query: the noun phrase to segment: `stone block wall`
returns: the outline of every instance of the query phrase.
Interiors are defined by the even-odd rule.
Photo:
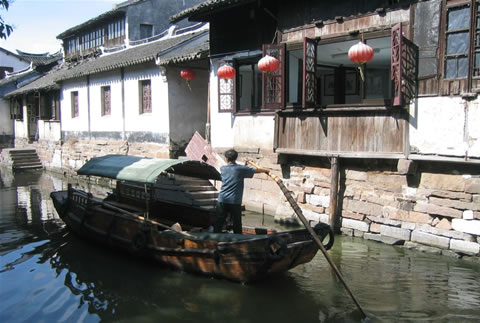
[[[340,219],[340,230],[344,234],[421,250],[458,256],[480,256],[480,167],[458,163],[426,162],[418,162],[413,168],[409,165],[405,167],[405,161],[381,161],[350,160],[340,159],[340,174],[338,212]],[[330,165],[328,159],[291,157],[282,164],[275,163],[275,155],[260,152],[256,154],[241,154],[239,160],[243,157],[254,158],[260,166],[268,168],[281,178],[295,197],[306,218],[312,222],[329,222],[330,186]],[[273,215],[278,222],[298,223],[292,209],[275,183],[264,174],[258,174],[252,179],[245,182],[244,202],[247,209],[258,212]]]
[[[25,140],[17,140],[15,144],[16,148],[32,148],[36,149],[38,155],[45,169],[58,172],[74,175],[79,168],[87,161],[91,158],[111,154],[124,154],[148,157],[165,158],[169,158],[169,150],[168,145],[152,143],[130,143],[126,141],[100,140],[69,140],[64,143],[57,141],[40,140],[33,143],[29,143]]]

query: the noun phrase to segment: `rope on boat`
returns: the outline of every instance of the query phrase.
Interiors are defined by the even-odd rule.
[[[304,215],[302,211],[294,199],[290,191],[286,187],[280,177],[269,172],[265,174],[273,179],[278,185],[290,204],[293,209],[305,227],[319,247],[323,254],[334,271],[342,283],[355,304],[365,319],[367,316],[363,310],[348,286],[343,276],[332,260],[327,251],[320,240],[318,236],[308,222]],[[259,168],[259,166],[252,161],[247,159],[246,163],[255,168]]]

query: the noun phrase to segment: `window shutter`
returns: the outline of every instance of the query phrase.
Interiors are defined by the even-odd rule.
[[[401,24],[397,24],[392,28],[391,35],[391,40],[392,44],[391,48],[392,52],[391,59],[391,78],[393,82],[393,106],[400,106],[403,104],[402,99],[402,38],[402,28]]]
[[[263,44],[263,55],[269,55],[278,59],[280,62],[279,68],[275,71],[271,73],[262,73],[262,83],[263,89],[262,93],[264,109],[282,109],[285,105],[285,91],[284,87],[285,81],[285,63],[286,49],[285,44]]]
[[[235,77],[231,79],[222,79],[218,76],[218,99],[219,97],[218,106],[218,113],[224,112],[228,112],[232,113],[235,112]],[[231,61],[227,62],[223,61],[219,61],[217,68],[217,71],[223,64],[227,63],[233,65]]]
[[[419,46],[419,78],[437,77],[439,73],[438,51],[439,45],[439,28],[441,17],[441,0],[431,0],[433,1],[420,2],[416,3],[415,7],[414,16],[415,25],[413,29],[413,42]]]
[[[392,43],[391,68],[391,78],[393,82],[393,106],[403,106],[409,103],[413,97],[417,96],[418,88],[418,73],[419,49],[413,42],[403,36],[401,24],[397,24],[392,29],[391,39]]]
[[[316,76],[315,78],[316,70],[316,62],[317,44],[315,39],[305,38],[304,41],[303,80],[303,107],[308,108],[315,107],[316,101]]]

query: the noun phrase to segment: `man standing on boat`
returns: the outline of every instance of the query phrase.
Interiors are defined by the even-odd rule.
[[[269,170],[262,168],[253,168],[246,166],[237,164],[236,161],[238,154],[233,148],[225,152],[225,156],[228,164],[221,167],[222,186],[218,198],[216,209],[216,220],[214,230],[214,232],[221,232],[227,216],[229,213],[233,219],[233,229],[234,233],[242,234],[242,229],[241,208],[244,186],[244,179],[253,177],[255,173],[268,173]]]

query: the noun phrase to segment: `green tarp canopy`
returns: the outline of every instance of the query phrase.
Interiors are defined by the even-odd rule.
[[[91,159],[76,172],[81,175],[105,177],[120,180],[131,181],[145,183],[154,183],[159,175],[163,172],[204,179],[208,179],[221,180],[221,175],[214,167],[204,162],[192,160],[164,159],[147,158],[135,156],[121,155],[108,155],[100,157],[95,157]]]

